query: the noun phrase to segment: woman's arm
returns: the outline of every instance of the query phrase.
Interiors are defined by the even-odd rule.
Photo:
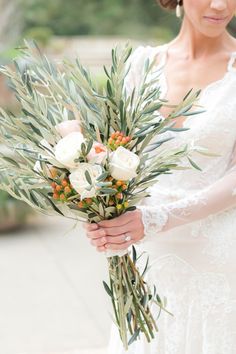
[[[156,235],[158,231],[167,231],[176,227],[203,219],[211,215],[217,214],[217,213],[231,208],[236,205],[236,169],[231,169],[231,171],[223,177],[208,187],[189,197],[184,198],[179,201],[155,207],[141,206],[140,209],[142,212],[142,218],[144,226],[144,230],[145,236],[150,237]]]
[[[170,203],[166,205],[154,206],[139,206],[137,211],[127,213],[115,219],[111,220],[103,221],[98,224],[86,226],[87,230],[87,234],[90,239],[92,244],[100,251],[104,251],[108,249],[117,250],[127,249],[130,245],[138,242],[145,237],[157,237],[158,232],[164,232],[185,224],[191,223],[217,213],[231,208],[236,205],[236,168],[232,168],[225,176],[208,187],[193,195],[182,199],[176,202]],[[131,241],[127,241],[127,236],[131,237]]]

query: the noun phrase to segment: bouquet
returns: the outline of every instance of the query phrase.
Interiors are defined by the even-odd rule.
[[[36,44],[32,45],[26,42],[25,47],[20,49],[22,56],[14,61],[15,68],[1,67],[0,71],[9,79],[9,86],[14,92],[21,108],[21,112],[18,116],[0,109],[0,140],[17,155],[17,160],[0,154],[0,188],[8,192],[16,198],[26,202],[38,211],[48,214],[52,212],[72,219],[94,223],[106,219],[110,219],[135,209],[137,204],[148,195],[148,188],[155,183],[158,176],[179,168],[182,161],[187,159],[192,167],[199,168],[190,157],[195,148],[191,146],[183,146],[175,150],[159,149],[168,139],[153,139],[167,131],[183,131],[174,127],[173,118],[199,113],[190,111],[200,92],[190,91],[179,105],[173,106],[173,110],[165,120],[160,115],[158,111],[167,101],[160,99],[159,72],[149,81],[149,75],[153,70],[155,62],[146,61],[141,74],[142,80],[140,86],[128,93],[125,85],[125,81],[131,66],[130,56],[133,49],[127,44],[122,50],[117,48],[112,51],[112,66],[109,70],[104,66],[107,82],[102,92],[98,90],[88,71],[82,66],[78,60],[74,63],[66,61],[57,66],[49,61],[47,57],[41,53]],[[155,286],[152,290],[145,280],[145,273],[148,267],[148,259],[142,273],[138,268],[137,264],[139,257],[134,246],[122,254],[107,254],[109,270],[109,283],[104,282],[104,287],[112,302],[115,320],[125,349],[143,333],[149,343],[158,330],[157,321],[162,309],[167,312],[166,301],[161,300]],[[157,319],[153,313],[153,304],[159,307]]]

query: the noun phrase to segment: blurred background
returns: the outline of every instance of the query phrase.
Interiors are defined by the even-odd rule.
[[[96,253],[89,244],[80,225],[75,225],[67,220],[36,215],[28,206],[13,199],[6,193],[0,191],[0,330],[0,354],[104,354],[108,341],[111,322],[110,307],[102,285],[102,280],[107,278],[106,260],[103,256]],[[129,42],[135,47],[141,44],[156,45],[167,42],[175,36],[180,26],[180,21],[171,13],[160,9],[154,0],[11,0],[0,0],[0,65],[9,64],[19,54],[15,48],[23,44],[23,39],[35,39],[45,53],[55,60],[78,57],[93,73],[102,86],[104,79],[102,65],[110,65],[110,51],[116,44]],[[18,107],[12,94],[7,88],[5,79],[0,76],[0,106],[18,112]],[[231,33],[236,33],[236,25],[234,21],[230,25]],[[1,145],[0,149],[4,151],[5,147]]]

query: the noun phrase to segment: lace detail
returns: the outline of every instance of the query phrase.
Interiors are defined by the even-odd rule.
[[[206,238],[207,242],[205,246],[201,253],[209,257],[209,263],[216,266],[225,265],[235,256],[235,251],[234,247],[235,241],[236,219],[235,220],[236,208],[219,214],[210,216],[193,227],[192,234],[195,237],[199,237],[202,235]]]
[[[168,219],[168,213],[166,212],[164,207],[162,208],[151,207],[143,206],[139,206],[140,211],[141,209],[142,215],[142,219],[144,227],[144,239],[142,240],[152,239],[152,238],[157,236],[157,233],[161,231],[166,223]]]

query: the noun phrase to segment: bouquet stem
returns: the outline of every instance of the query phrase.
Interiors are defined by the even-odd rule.
[[[133,260],[128,253],[121,257],[117,256],[109,257],[108,260],[109,265],[110,287],[104,282],[105,288],[111,298],[115,316],[115,322],[118,327],[120,336],[125,349],[128,350],[128,346],[136,340],[142,332],[146,338],[147,342],[151,341],[158,329],[156,322],[151,311],[151,307],[152,303],[156,303],[161,309],[164,309],[159,297],[156,293],[152,293],[150,289],[147,285],[144,279],[144,275],[147,265],[146,266],[144,271],[141,275],[136,265],[136,251],[133,246]]]

